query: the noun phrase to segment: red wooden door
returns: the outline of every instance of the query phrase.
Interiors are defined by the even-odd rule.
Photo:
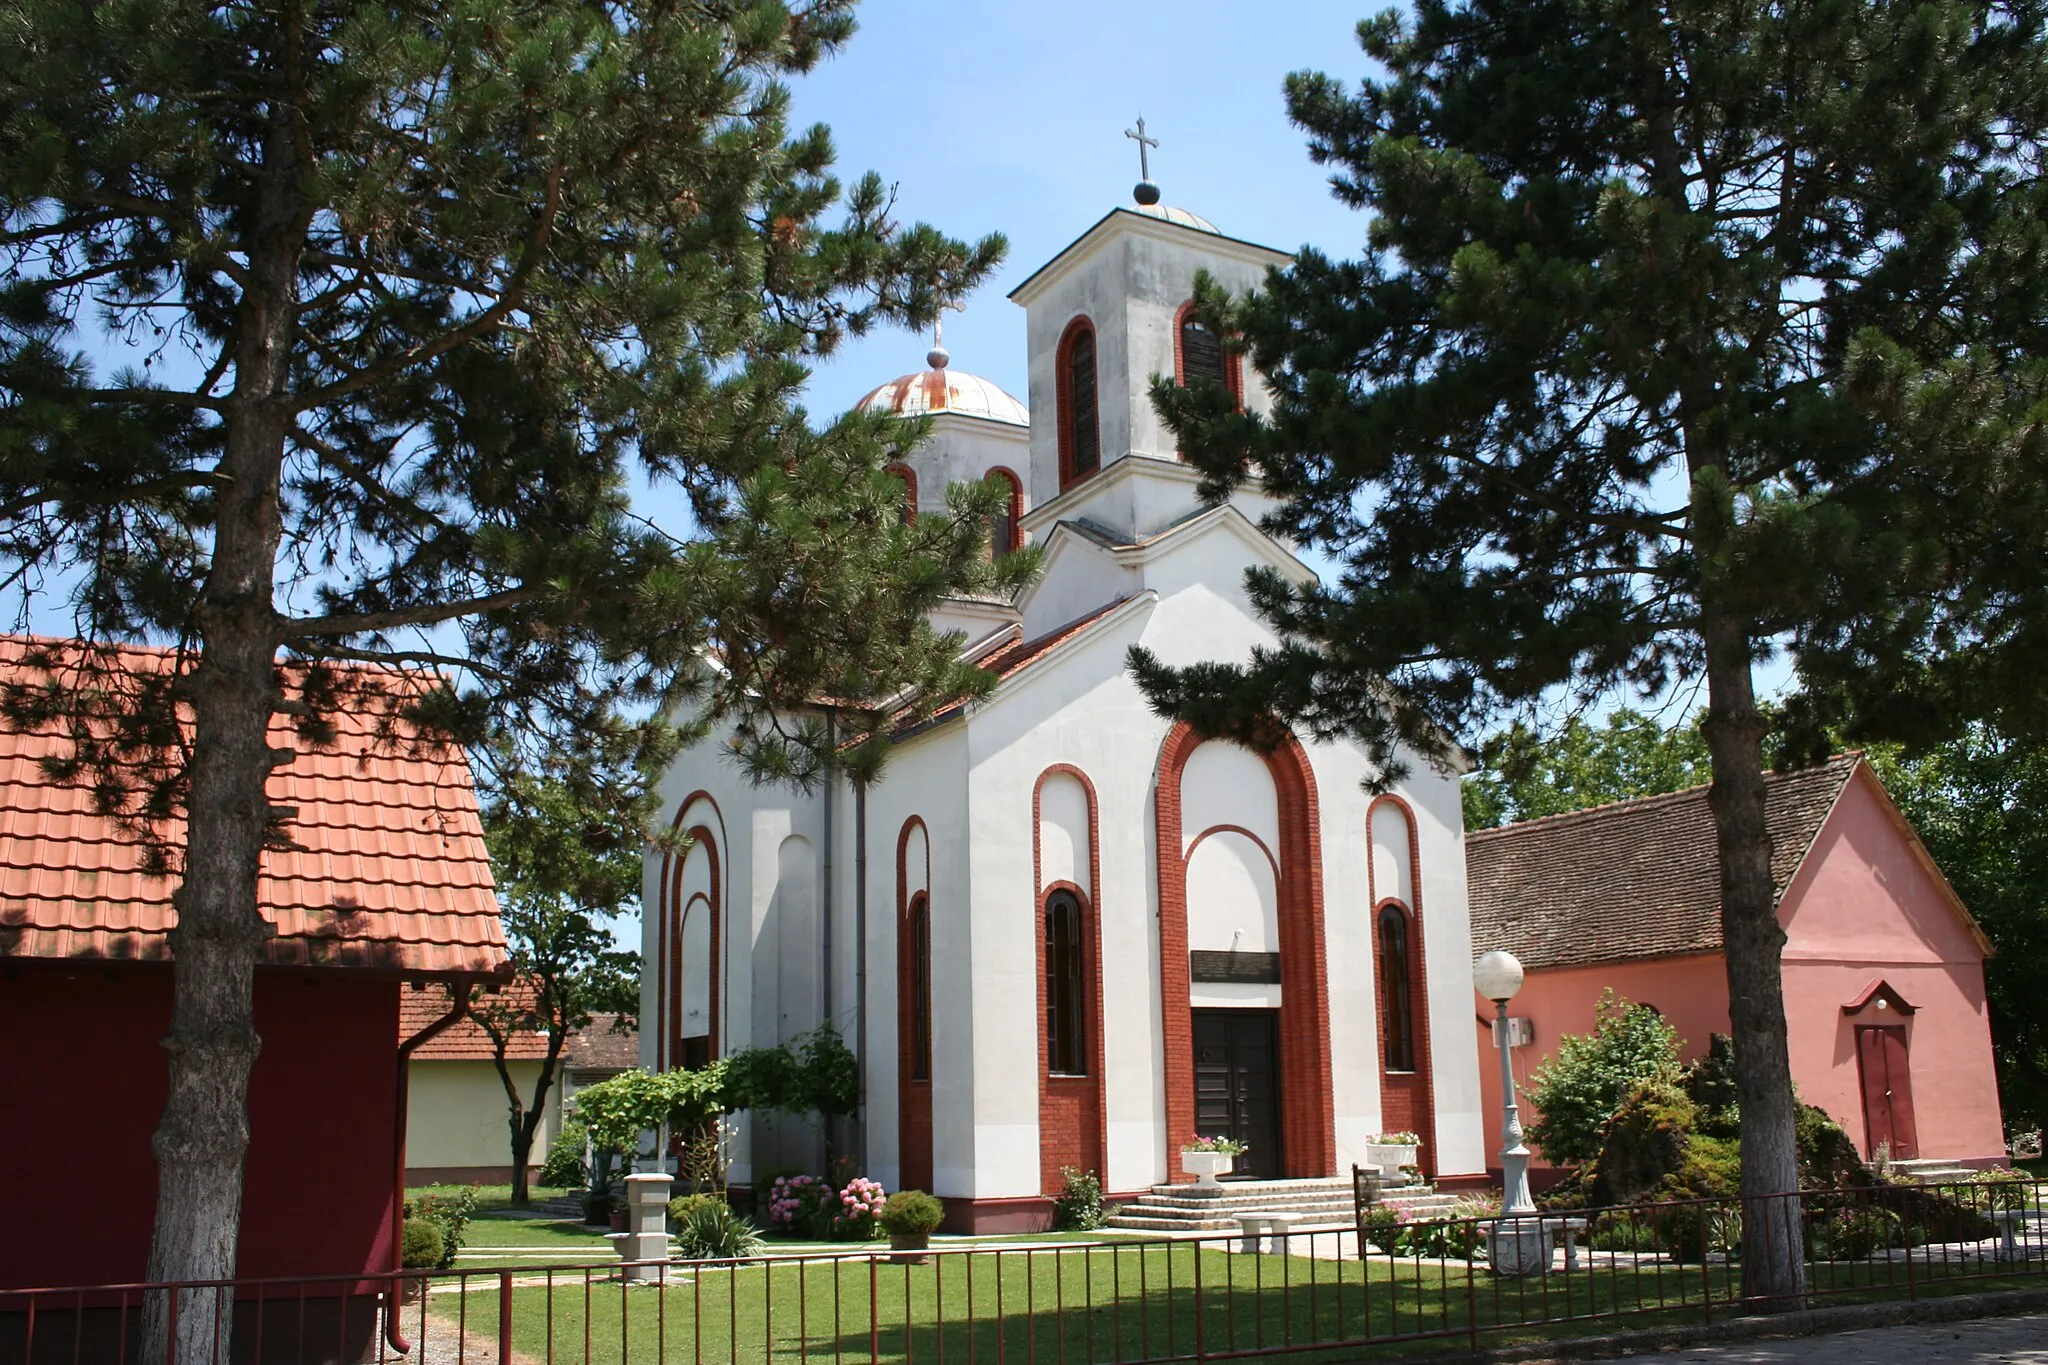
[[[1880,1143],[1887,1144],[1890,1155],[1897,1159],[1917,1158],[1917,1137],[1912,1102],[1905,1028],[1896,1026],[1867,1026],[1856,1029],[1866,1124],[1867,1154],[1873,1154]]]

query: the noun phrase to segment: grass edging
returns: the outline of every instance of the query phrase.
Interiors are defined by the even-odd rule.
[[[1736,1341],[1798,1337],[1898,1325],[1943,1322],[2048,1311],[2048,1288],[1938,1296],[1915,1300],[1833,1305],[1773,1314],[1761,1314],[1591,1336],[1565,1338],[1487,1348],[1460,1356],[1441,1350],[1409,1359],[1440,1362],[1447,1358],[1540,1365],[1556,1362],[1611,1358],[1634,1354]]]

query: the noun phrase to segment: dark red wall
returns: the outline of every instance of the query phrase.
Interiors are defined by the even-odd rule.
[[[169,1029],[172,981],[167,967],[13,961],[0,969],[0,1229],[0,1288],[136,1281],[144,1274],[157,1183],[149,1142],[164,1102],[166,1061],[159,1042]],[[254,1008],[262,1048],[250,1083],[251,1128],[238,1271],[242,1277],[312,1276],[388,1269],[399,989],[395,981],[281,971],[258,976]]]

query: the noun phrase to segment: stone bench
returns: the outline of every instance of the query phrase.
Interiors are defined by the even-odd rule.
[[[2024,1254],[2016,1239],[2016,1233],[2029,1227],[2029,1220],[2035,1215],[2035,1211],[2024,1209],[1995,1209],[1985,1214],[1999,1227],[2001,1242],[1994,1258],[2002,1263],[2020,1260]]]
[[[1287,1254],[1287,1240],[1302,1216],[1294,1213],[1237,1214],[1242,1232],[1242,1252],[1249,1254]]]

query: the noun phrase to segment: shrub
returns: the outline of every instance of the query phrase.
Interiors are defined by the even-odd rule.
[[[1423,1258],[1472,1260],[1476,1258],[1482,1240],[1477,1224],[1466,1221],[1428,1221],[1407,1224],[1397,1239],[1393,1254]]]
[[[440,1228],[435,1222],[420,1217],[407,1217],[402,1224],[401,1250],[402,1266],[406,1269],[444,1269],[445,1240]]]
[[[1809,1222],[1809,1235],[1813,1253],[1818,1257],[1841,1260],[1868,1260],[1879,1251],[1903,1244],[1904,1227],[1899,1215],[1887,1208],[1865,1205],[1851,1205],[1818,1212]]]
[[[803,1237],[837,1240],[866,1240],[875,1236],[875,1221],[885,1205],[885,1193],[879,1183],[857,1176],[837,1191],[824,1178],[806,1174],[776,1179],[771,1189],[768,1210],[770,1222]]]
[[[703,1193],[680,1194],[667,1203],[667,1217],[670,1228],[679,1228],[699,1209],[708,1207],[729,1208],[727,1201],[719,1195]]]
[[[1069,1166],[1062,1168],[1062,1191],[1055,1201],[1052,1222],[1053,1230],[1091,1231],[1101,1228],[1116,1212],[1116,1206],[1104,1204],[1100,1179],[1096,1173]]]
[[[467,1225],[477,1206],[478,1196],[476,1188],[466,1188],[452,1195],[423,1195],[405,1204],[405,1217],[432,1224],[441,1236],[443,1247],[440,1260],[434,1268],[445,1269],[452,1267],[463,1242]]]
[[[714,1196],[684,1196],[670,1204],[689,1204],[674,1228],[678,1258],[689,1260],[738,1260],[761,1254],[762,1241],[752,1224]]]
[[[556,1188],[576,1188],[584,1186],[588,1177],[584,1157],[587,1129],[579,1119],[571,1118],[565,1122],[550,1146],[538,1175],[538,1182],[541,1186]]]
[[[1653,1208],[1644,1218],[1653,1230],[1657,1247],[1679,1262],[1700,1262],[1707,1252],[1730,1253],[1739,1247],[1741,1239],[1741,1221],[1739,1212],[1732,1208],[1701,1203]]]
[[[1405,1225],[1399,1213],[1393,1207],[1383,1204],[1376,1204],[1367,1209],[1363,1218],[1364,1236],[1371,1245],[1385,1254],[1394,1255]]]
[[[1588,1184],[1589,1202],[1594,1206],[1632,1203],[1668,1188],[1666,1181],[1684,1165],[1697,1111],[1672,1073],[1641,1081],[1629,1092],[1607,1124]]]
[[[1631,1216],[1625,1212],[1616,1211],[1597,1216],[1590,1226],[1586,1238],[1587,1247],[1595,1250],[1619,1252],[1648,1252],[1658,1249],[1657,1230],[1641,1216]]]
[[[1609,1121],[1633,1090],[1652,1080],[1677,1083],[1680,1040],[1672,1028],[1655,1009],[1631,1004],[1608,989],[1596,1007],[1597,1023],[1592,1035],[1563,1035],[1556,1059],[1546,1058],[1531,1077],[1527,1098],[1540,1113],[1528,1127],[1528,1138],[1540,1145],[1547,1159],[1558,1164],[1594,1159],[1601,1151],[1602,1135]]]
[[[943,1202],[929,1193],[919,1190],[905,1190],[889,1196],[877,1220],[882,1231],[892,1236],[907,1235],[928,1235],[939,1227],[945,1212]]]

